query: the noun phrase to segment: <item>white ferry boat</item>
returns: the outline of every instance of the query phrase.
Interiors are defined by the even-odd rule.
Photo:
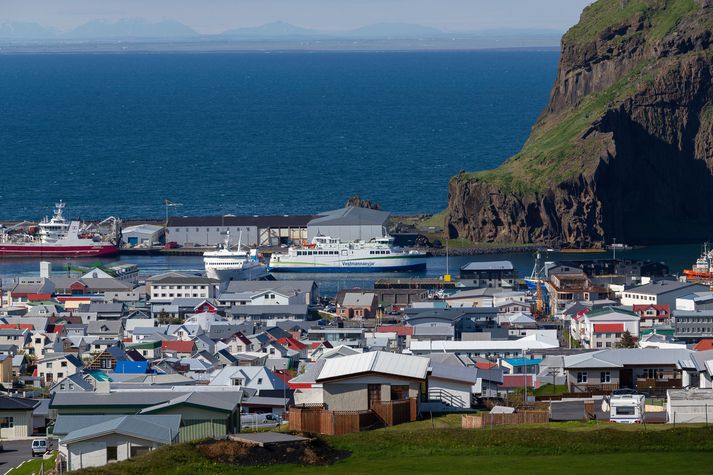
[[[297,247],[289,247],[287,254],[274,254],[269,263],[269,271],[280,272],[301,272],[312,273],[335,272],[374,272],[417,271],[426,269],[426,254],[415,250],[408,251],[393,246],[393,237],[387,236],[369,241],[344,242],[328,236],[315,236],[310,244]]]
[[[228,230],[223,246],[219,249],[215,251],[208,251],[203,254],[204,265],[207,277],[222,281],[239,280],[255,280],[267,275],[267,267],[259,261],[256,249],[251,249],[249,253],[241,249],[240,238],[236,249],[231,249],[230,242],[230,234]]]

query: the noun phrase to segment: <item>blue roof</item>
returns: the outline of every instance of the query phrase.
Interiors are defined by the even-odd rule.
[[[544,360],[540,359],[531,359],[525,358],[519,357],[521,358],[510,358],[503,360],[513,367],[521,366],[538,365]]]
[[[148,361],[139,361],[135,362],[126,360],[124,361],[118,361],[114,370],[115,373],[134,374],[146,374],[148,371]]]

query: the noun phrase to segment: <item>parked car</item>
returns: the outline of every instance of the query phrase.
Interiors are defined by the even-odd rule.
[[[43,438],[37,439],[32,440],[32,444],[31,448],[33,457],[38,456],[43,456],[48,450],[48,440]]]
[[[241,414],[240,423],[241,421],[241,428],[262,427],[277,427],[283,423],[282,417],[271,413],[262,414],[252,413]]]

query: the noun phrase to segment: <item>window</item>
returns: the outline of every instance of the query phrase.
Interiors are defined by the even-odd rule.
[[[107,462],[117,461],[118,457],[117,456],[117,446],[107,446],[106,449],[107,458]]]
[[[603,383],[610,383],[611,381],[610,372],[606,371],[607,372],[601,372],[600,377],[600,382]]]
[[[633,406],[619,406],[614,409],[616,410],[615,411],[616,415],[635,415],[635,407]]]
[[[262,378],[258,378],[257,383],[258,384],[262,384],[263,380]]]
[[[241,378],[232,378],[233,386],[242,386],[243,384],[243,379]]]
[[[14,428],[14,417],[9,416],[11,417],[0,417],[0,429],[10,428]]]
[[[587,383],[588,381],[588,373],[586,372],[578,372],[577,375],[577,383]]]

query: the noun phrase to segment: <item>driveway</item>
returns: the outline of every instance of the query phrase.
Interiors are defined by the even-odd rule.
[[[13,468],[17,467],[21,462],[32,459],[31,446],[31,438],[26,440],[12,441],[3,440],[2,443],[5,451],[0,452],[0,474],[3,474]],[[52,449],[56,448],[52,441],[50,441],[50,446]]]

